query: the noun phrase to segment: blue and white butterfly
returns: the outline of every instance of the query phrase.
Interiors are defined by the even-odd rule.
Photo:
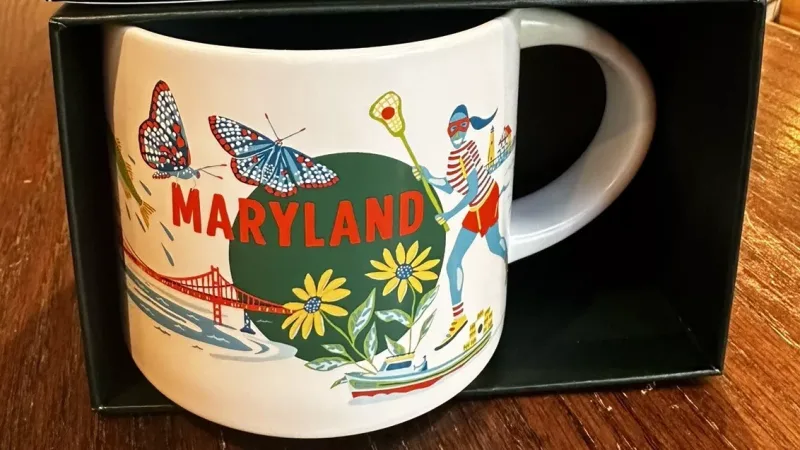
[[[323,164],[317,163],[307,155],[293,148],[283,145],[284,140],[305,130],[304,128],[283,138],[278,138],[269,117],[265,114],[270,127],[276,136],[276,140],[271,139],[247,126],[228,118],[220,116],[209,116],[209,127],[220,146],[232,156],[230,167],[235,177],[244,184],[263,186],[267,192],[278,197],[287,197],[297,194],[298,188],[313,189],[325,188],[335,185],[339,180],[337,174]]]

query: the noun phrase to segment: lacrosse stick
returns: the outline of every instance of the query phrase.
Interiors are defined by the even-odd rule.
[[[427,194],[431,202],[438,214],[442,214],[442,210],[405,136],[405,123],[402,114],[402,102],[400,97],[393,91],[389,91],[378,98],[370,107],[370,117],[382,124],[392,136],[400,139],[420,176],[420,180],[423,184]],[[442,224],[445,231],[449,231],[449,227],[446,222]]]

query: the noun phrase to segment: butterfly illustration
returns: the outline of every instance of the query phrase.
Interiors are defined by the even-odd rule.
[[[163,81],[158,81],[153,90],[149,115],[147,119],[140,124],[138,136],[140,152],[143,159],[148,166],[157,171],[151,176],[155,179],[165,179],[171,177],[182,179],[200,178],[201,172],[205,172],[214,177],[222,178],[205,170],[211,167],[224,167],[224,164],[195,169],[191,167],[191,156],[182,119],[173,95],[168,85]]]
[[[236,178],[243,183],[251,185],[262,185],[267,192],[278,197],[288,197],[298,193],[298,187],[308,189],[331,187],[339,181],[337,174],[324,165],[316,162],[305,154],[293,148],[283,145],[283,141],[305,130],[304,128],[280,139],[267,114],[264,115],[277,140],[271,139],[247,126],[228,118],[220,116],[209,116],[209,127],[220,146],[233,157],[230,164],[231,169]]]

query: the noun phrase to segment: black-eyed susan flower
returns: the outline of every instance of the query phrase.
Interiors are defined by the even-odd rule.
[[[338,317],[346,316],[348,312],[342,307],[331,304],[347,297],[352,291],[342,288],[347,279],[342,277],[331,280],[333,269],[328,269],[322,275],[316,285],[311,275],[307,273],[304,280],[304,288],[293,288],[293,293],[302,302],[289,302],[283,305],[287,309],[294,312],[282,322],[281,328],[285,329],[290,326],[289,337],[293,340],[301,329],[302,338],[306,339],[310,334],[312,327],[319,336],[324,336],[325,328],[323,313]]]
[[[427,248],[418,254],[419,244],[417,240],[406,250],[401,242],[397,244],[394,257],[388,248],[383,250],[383,262],[371,260],[371,265],[380,271],[366,274],[372,280],[387,281],[381,293],[385,296],[397,288],[398,301],[402,302],[406,295],[409,285],[418,293],[424,292],[420,281],[428,281],[437,279],[437,273],[429,271],[439,263],[440,259],[425,260],[430,253],[431,247]]]

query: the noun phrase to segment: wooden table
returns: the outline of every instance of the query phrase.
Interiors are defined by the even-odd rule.
[[[800,206],[800,34],[779,26],[769,25],[766,36],[762,87],[746,219],[725,375],[699,383],[593,393],[531,396],[480,401],[454,401],[415,421],[386,431],[339,440],[306,442],[268,439],[225,429],[187,414],[105,418],[90,411],[82,356],[60,168],[45,20],[55,8],[38,0],[5,0],[0,16],[0,153],[3,164],[0,179],[0,402],[0,449],[179,448],[196,449],[257,447],[262,448],[484,449],[537,448],[569,449],[576,448],[800,448]]]

